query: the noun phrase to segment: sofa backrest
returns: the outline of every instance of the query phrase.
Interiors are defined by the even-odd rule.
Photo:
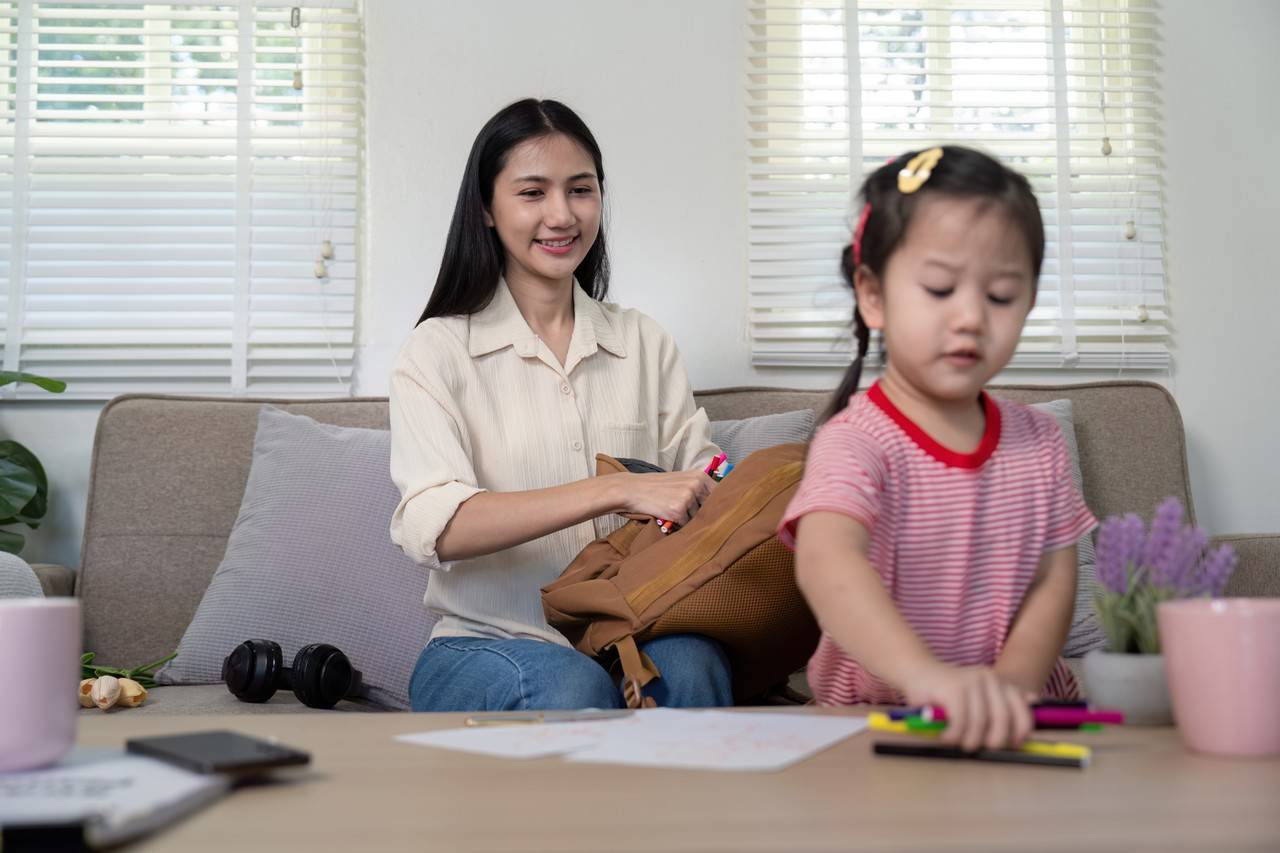
[[[335,425],[387,429],[388,417],[386,398],[304,401],[129,395],[112,400],[101,412],[96,435],[77,592],[83,604],[86,648],[97,652],[99,661],[111,665],[134,665],[159,658],[175,649],[222,557],[247,481],[260,405],[264,402]],[[1126,510],[1149,514],[1159,499],[1172,493],[1190,505],[1182,422],[1173,398],[1159,385],[1137,381],[1066,386],[1006,386],[993,389],[998,395],[1025,402],[1072,398],[1088,504],[1099,517]],[[730,388],[697,393],[697,399],[714,421],[809,408],[821,411],[827,404],[828,392],[762,388]]]

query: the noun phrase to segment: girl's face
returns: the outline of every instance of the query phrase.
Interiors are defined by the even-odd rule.
[[[491,205],[485,215],[485,223],[495,229],[504,248],[506,278],[530,280],[558,285],[571,280],[574,272],[598,237],[601,215],[601,192],[593,158],[582,146],[563,134],[556,133],[523,141],[508,152],[504,168],[495,178]]]
[[[934,195],[920,200],[903,240],[887,261],[883,282],[863,267],[858,273],[856,284],[858,303],[869,328],[883,330],[888,359],[886,372],[928,398],[941,402],[972,402],[981,388],[1011,360],[1035,297],[1031,255],[1022,234],[1000,206],[979,198],[956,198]]]

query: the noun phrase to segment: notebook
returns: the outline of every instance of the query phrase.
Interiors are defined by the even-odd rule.
[[[0,774],[0,830],[5,848],[20,836],[25,843],[38,845],[41,832],[61,839],[72,833],[90,847],[108,847],[139,837],[181,818],[225,794],[231,783],[226,776],[198,774],[154,759],[105,748],[76,748],[55,766],[38,770]]]

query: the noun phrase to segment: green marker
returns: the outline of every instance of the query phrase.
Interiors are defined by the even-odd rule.
[[[934,721],[926,720],[918,716],[907,717],[904,721],[908,730],[912,732],[940,732],[946,729],[947,725],[946,721]]]

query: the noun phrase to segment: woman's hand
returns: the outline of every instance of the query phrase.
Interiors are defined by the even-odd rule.
[[[623,503],[620,511],[646,515],[669,520],[677,524],[685,524],[708,496],[714,484],[713,480],[701,470],[689,470],[680,472],[610,475],[628,478],[622,495]]]
[[[1029,704],[1037,698],[1001,676],[993,668],[982,666],[959,667],[939,663],[926,670],[906,685],[905,693],[908,704],[941,706],[946,712],[947,725],[941,736],[941,741],[959,745],[968,752],[983,748],[996,749],[1018,745],[1028,737],[1033,727],[1033,718]]]

